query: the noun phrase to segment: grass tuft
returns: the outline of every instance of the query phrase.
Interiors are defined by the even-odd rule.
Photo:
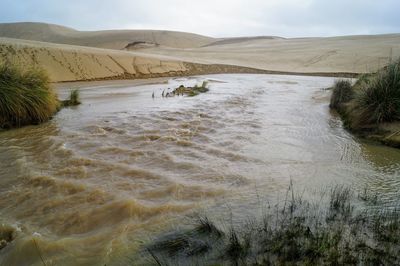
[[[210,221],[208,217],[200,217],[197,222],[198,222],[196,229],[197,232],[206,234],[213,235],[219,238],[220,236],[221,238],[224,234],[221,230],[217,228],[217,227],[214,223]]]
[[[198,224],[193,230],[179,231],[168,236],[168,243],[163,240],[155,242],[150,248],[158,263],[168,265],[400,265],[400,213],[398,209],[387,208],[363,210],[356,212],[352,203],[356,199],[352,190],[344,186],[335,186],[322,200],[315,204],[311,204],[297,195],[290,198],[291,202],[276,206],[276,210],[267,210],[261,220],[252,219],[239,225],[228,227],[226,233],[222,232],[217,239],[213,233],[203,233],[212,232],[218,227],[207,219],[198,220]],[[373,197],[367,190],[363,192],[363,197],[369,198]],[[201,252],[188,252],[194,248],[201,248]],[[297,206],[293,209],[288,206]]]
[[[69,99],[62,101],[62,105],[63,107],[76,106],[80,104],[81,104],[80,99],[80,93],[78,89],[74,89],[70,91]]]
[[[354,95],[351,82],[348,80],[337,80],[334,85],[330,103],[330,107],[333,108],[338,109],[340,108],[342,104],[346,103],[353,99]]]
[[[380,124],[387,122],[391,122],[400,120],[400,60],[391,63],[386,67],[374,74],[362,74],[352,87],[350,82],[341,80],[336,82],[334,86],[330,104],[330,107],[337,110],[342,116],[346,126],[356,131],[364,129],[377,129]]]
[[[384,122],[390,122],[400,119],[400,61],[399,61],[389,65],[389,66],[380,72],[362,88],[357,98],[356,105],[358,120],[360,124],[376,124]]]
[[[56,94],[50,86],[48,77],[44,71],[39,69],[31,69],[27,71],[23,71],[15,65],[8,64],[0,66],[0,128],[9,128],[32,124],[38,124],[47,121],[57,112],[59,105]]]

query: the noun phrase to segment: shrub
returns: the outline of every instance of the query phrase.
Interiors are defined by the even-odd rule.
[[[48,76],[43,70],[37,69],[31,69],[27,71],[23,71],[16,66],[8,64],[0,66],[0,128],[4,128],[17,127],[30,124],[36,124],[44,122],[50,119],[58,109],[59,105],[56,94],[50,86]]]
[[[353,99],[354,95],[352,88],[351,82],[347,80],[337,80],[334,85],[330,103],[330,107],[339,110],[341,106],[341,104],[346,103]]]
[[[369,124],[387,122],[389,122],[400,119],[400,62],[394,62],[378,73],[376,77],[371,80],[365,87],[361,88],[359,96],[358,95],[356,103],[357,115],[357,120],[359,124]]]

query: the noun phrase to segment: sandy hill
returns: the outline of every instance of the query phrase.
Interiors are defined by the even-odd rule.
[[[139,45],[144,43],[156,46],[158,45],[177,48],[193,48],[206,45],[216,41],[216,39],[200,35],[189,33],[171,31],[149,30],[119,30],[97,31],[79,31],[62,26],[42,23],[21,22],[23,23],[0,23],[0,37],[39,41],[46,42],[102,48],[114,49],[121,50],[126,48],[131,49],[136,45]]]
[[[148,75],[160,76],[167,73],[176,74],[188,70],[183,63],[163,56],[139,56],[131,52],[105,49],[39,42],[15,39],[0,38],[0,63],[13,62],[21,66],[39,66],[47,71],[52,81],[65,81],[84,80],[114,78],[127,78],[139,78]]]
[[[79,46],[5,38],[0,38],[0,64],[11,62],[17,64],[23,68],[36,67],[43,68],[49,75],[53,82],[70,81],[118,79],[132,79],[171,76],[183,76],[200,74],[219,73],[267,73],[256,69],[233,66],[213,64],[205,65],[182,61],[172,57],[159,55],[146,55],[135,52]]]
[[[150,77],[212,73],[239,72],[264,73],[277,72],[328,75],[342,75],[348,73],[359,73],[372,72],[385,65],[390,61],[400,57],[400,34],[330,37],[332,38],[284,38],[269,36],[226,38],[216,39],[189,33],[163,31],[137,30],[84,32],[56,25],[37,23],[11,23],[9,24],[0,24],[0,63],[12,61],[24,66],[39,66],[48,71],[53,81],[61,81]],[[8,39],[1,36],[14,37]]]
[[[323,72],[327,73],[338,72],[344,72],[361,73],[374,71],[387,64],[390,60],[400,57],[400,34],[383,35],[351,36],[324,38],[295,38],[289,39],[273,37],[240,38],[226,39],[212,43],[204,47],[183,49],[156,47],[139,50],[143,53],[150,54],[169,55],[184,60],[207,64],[209,63],[230,64],[276,71],[295,72]]]
[[[218,39],[215,41],[211,43],[204,45],[203,46],[203,47],[219,45],[234,44],[251,41],[258,40],[265,40],[265,39],[269,40],[276,39],[283,39],[285,38],[274,36],[256,36],[252,37],[240,37],[222,38]]]

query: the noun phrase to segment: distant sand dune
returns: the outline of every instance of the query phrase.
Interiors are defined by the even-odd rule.
[[[189,33],[162,31],[140,30],[83,32],[57,25],[38,23],[10,23],[0,25],[0,62],[13,61],[24,66],[40,66],[48,71],[53,81],[63,81],[141,78],[164,76],[238,72],[243,73],[282,73],[343,76],[358,73],[372,72],[384,66],[390,61],[400,57],[400,34],[331,37],[333,38],[296,38],[288,39],[270,36],[228,38],[218,39]]]
[[[241,37],[225,38],[218,40],[209,44],[204,45],[203,47],[213,46],[218,45],[235,44],[248,41],[259,40],[270,39],[268,40],[275,39],[284,39],[280,37],[270,36],[256,36],[254,37]]]
[[[397,59],[400,55],[400,34],[392,34],[390,35],[350,36],[327,38],[296,38],[292,39],[276,38],[262,38],[242,39],[230,41],[228,40],[216,42],[205,47],[189,49],[183,49],[160,47],[156,47],[140,50],[142,53],[151,54],[168,55],[183,60],[207,64],[207,63],[230,64],[275,71],[298,72],[310,73],[315,72],[323,72],[327,73],[340,72],[345,72],[362,73],[374,71],[385,65],[392,59]]]
[[[23,22],[25,23],[0,23],[0,37],[30,40],[55,43],[84,46],[121,50],[135,42],[140,42],[157,44],[169,47],[182,48],[191,48],[203,46],[212,42],[216,41],[216,39],[200,35],[189,33],[171,31],[151,30],[118,30],[96,31],[78,31],[74,29],[52,24]]]

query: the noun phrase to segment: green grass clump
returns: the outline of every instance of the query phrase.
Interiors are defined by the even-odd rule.
[[[333,108],[338,109],[340,108],[342,104],[346,103],[353,99],[354,93],[352,89],[352,85],[350,81],[348,80],[337,80],[334,85],[330,103],[330,107]]]
[[[49,83],[49,79],[47,75],[43,70],[35,69],[24,71],[13,65],[8,64],[0,66],[0,128],[6,128],[17,127],[30,124],[38,124],[49,120],[57,111],[59,107],[59,102],[55,93]]]
[[[62,105],[63,107],[74,106],[81,104],[80,99],[80,93],[78,89],[74,89],[70,91],[69,99],[62,101]]]
[[[384,122],[391,122],[400,119],[400,62],[396,62],[389,65],[381,71],[361,89],[356,101],[357,117],[358,123],[363,124],[378,124]]]
[[[152,259],[159,265],[400,265],[400,211],[396,209],[383,208],[377,209],[355,209],[356,200],[355,193],[347,187],[341,186],[335,186],[322,200],[315,203],[311,203],[294,194],[292,185],[289,189],[292,196],[274,209],[269,208],[264,211],[262,217],[254,217],[237,225],[211,222],[208,218],[198,219],[198,225],[191,229],[179,230],[162,237],[146,248]],[[363,197],[369,192],[365,189]],[[367,198],[373,197],[367,194]]]
[[[400,60],[388,64],[388,66],[375,73],[361,75],[355,84],[352,87],[350,82],[341,80],[336,82],[334,86],[330,104],[330,107],[337,110],[341,114],[346,126],[355,131],[377,129],[380,124],[387,122],[391,122],[400,120]]]

